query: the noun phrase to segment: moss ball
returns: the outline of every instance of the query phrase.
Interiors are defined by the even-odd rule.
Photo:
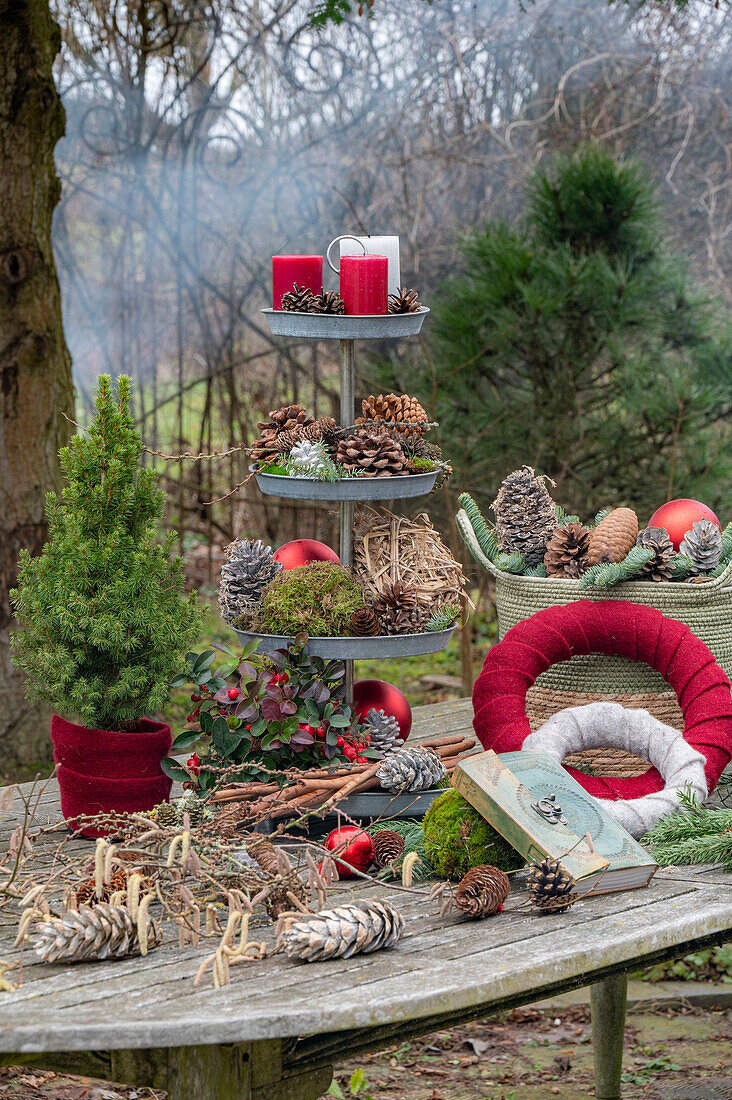
[[[313,637],[341,635],[348,631],[351,614],[364,605],[364,595],[361,587],[346,567],[333,562],[320,561],[278,572],[265,590],[259,610],[259,619],[262,629],[273,634],[293,636],[303,631]]]
[[[508,872],[524,865],[524,859],[456,790],[450,789],[433,801],[423,820],[424,841],[427,858],[438,875],[458,882],[470,868],[483,864],[489,864]]]

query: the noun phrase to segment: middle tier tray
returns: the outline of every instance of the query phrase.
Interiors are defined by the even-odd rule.
[[[436,481],[438,470],[423,473],[374,478],[354,477],[332,482],[261,472],[254,463],[249,468],[254,475],[260,491],[265,494],[283,498],[307,500],[351,501],[395,500],[426,495],[430,493]]]
[[[344,660],[361,660],[422,655],[438,652],[446,648],[456,628],[454,625],[446,630],[404,635],[380,635],[368,637],[317,637],[309,638],[306,649],[311,655],[327,659]],[[258,650],[264,653],[286,647],[294,641],[292,637],[271,635],[232,628],[243,645],[253,640],[258,641]]]

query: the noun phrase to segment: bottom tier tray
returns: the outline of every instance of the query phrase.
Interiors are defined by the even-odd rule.
[[[345,660],[363,660],[421,655],[439,652],[447,647],[456,627],[452,626],[447,630],[404,635],[381,635],[366,637],[314,637],[309,639],[306,649],[311,655],[326,659]],[[292,637],[271,635],[245,631],[233,628],[238,638],[244,645],[253,640],[258,641],[258,650],[264,653],[286,647],[294,641]]]
[[[305,826],[300,826],[292,830],[292,835],[315,839],[327,835],[339,818],[339,814],[358,821],[366,828],[376,820],[387,824],[389,819],[413,819],[422,818],[436,798],[445,792],[445,788],[433,788],[423,791],[395,795],[381,791],[356,793],[347,797],[321,819],[311,816]],[[282,825],[282,818],[259,821],[253,830],[268,836]]]

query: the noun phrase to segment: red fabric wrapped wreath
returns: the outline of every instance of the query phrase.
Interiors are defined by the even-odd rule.
[[[483,746],[498,752],[518,751],[531,731],[526,713],[526,693],[540,675],[554,664],[580,654],[605,653],[642,661],[656,669],[675,691],[684,717],[684,739],[706,757],[705,774],[710,793],[732,755],[732,695],[728,678],[707,646],[685,625],[648,606],[622,601],[580,601],[543,610],[510,628],[504,639],[490,650],[473,690],[474,728]],[[654,767],[639,776],[625,779],[591,776],[568,767],[569,771],[592,796],[614,800],[638,798],[662,789],[665,781]]]

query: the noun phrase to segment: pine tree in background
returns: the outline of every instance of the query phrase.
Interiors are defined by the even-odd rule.
[[[422,397],[433,394],[429,416],[441,422],[440,441],[454,466],[461,489],[472,489],[486,506],[507,472],[526,463],[555,480],[554,498],[586,519],[608,501],[632,503],[641,513],[676,495],[698,497],[714,505],[730,476],[729,380],[732,376],[732,331],[720,305],[691,281],[682,260],[667,253],[654,186],[639,167],[621,163],[593,146],[537,171],[527,184],[526,221],[514,227],[500,221],[467,235],[461,244],[463,266],[432,305],[435,321],[427,356],[377,364],[370,383],[409,389]]]
[[[134,728],[135,721],[158,712],[168,698],[170,681],[180,669],[186,650],[197,641],[201,618],[195,595],[185,596],[182,560],[171,556],[173,533],[162,541],[158,526],[163,514],[163,493],[155,486],[156,474],[141,467],[142,442],[129,412],[129,378],[120,377],[115,396],[107,376],[99,378],[95,417],[88,431],[75,437],[59,454],[66,485],[60,500],[54,492],[46,497],[50,538],[37,558],[21,551],[17,589],[12,593],[19,625],[13,637],[15,663],[27,673],[29,695],[46,699],[65,717],[77,716],[87,727],[111,730]]]

